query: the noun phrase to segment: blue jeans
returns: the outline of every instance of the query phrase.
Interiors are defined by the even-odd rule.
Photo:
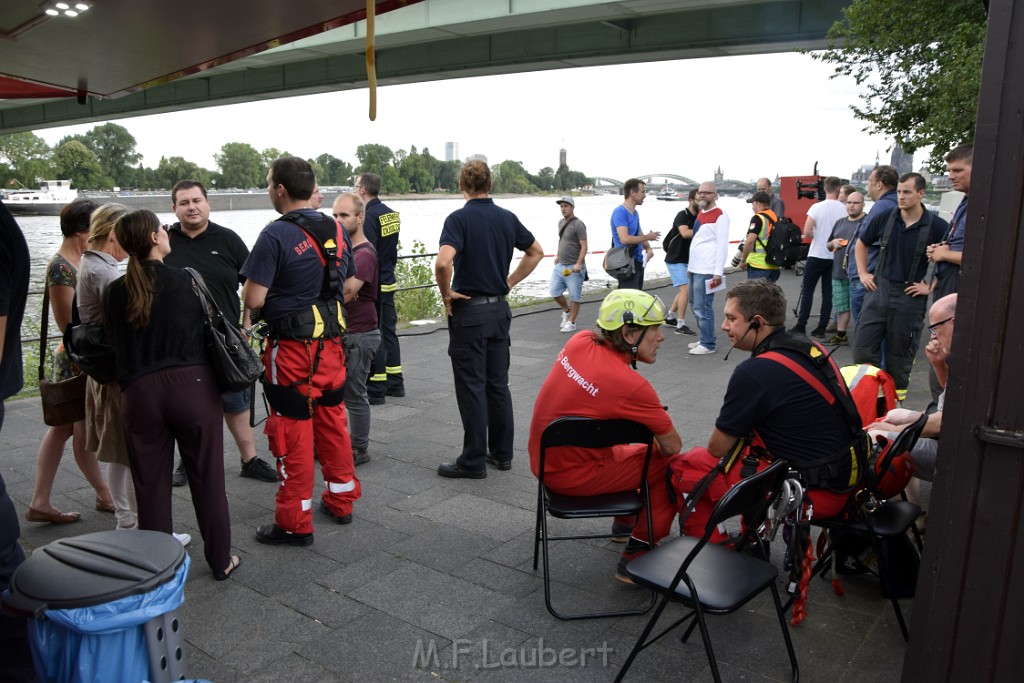
[[[865,290],[859,278],[851,278],[849,294],[850,302],[850,309],[853,321],[857,323],[863,304]]]
[[[770,282],[774,283],[779,280],[781,273],[781,269],[762,269],[748,266],[746,270],[748,280],[762,279],[766,279]]]
[[[693,312],[697,320],[699,332],[699,340],[701,345],[713,351],[717,347],[713,306],[714,295],[706,292],[706,282],[711,279],[712,275],[698,274],[690,272],[689,277],[689,294]]]

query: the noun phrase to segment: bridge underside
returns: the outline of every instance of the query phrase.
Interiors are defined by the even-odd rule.
[[[549,2],[537,0],[426,0],[377,17],[376,64],[378,86],[495,74],[626,63],[790,51],[824,46],[824,35],[849,0],[567,0],[552,10]],[[0,101],[0,133],[12,132],[265,99],[361,88],[368,86],[365,59],[365,22],[359,22],[210,68],[197,74],[113,98],[86,97],[83,104],[74,99]],[[200,26],[199,31],[231,31],[230,25]],[[126,16],[120,30],[131,32],[137,19]],[[290,3],[289,8],[301,13],[304,3]]]

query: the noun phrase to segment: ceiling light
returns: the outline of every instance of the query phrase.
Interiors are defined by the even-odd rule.
[[[75,17],[92,7],[94,3],[90,0],[49,0],[40,5],[46,15],[53,17],[60,16],[65,16],[70,18]]]

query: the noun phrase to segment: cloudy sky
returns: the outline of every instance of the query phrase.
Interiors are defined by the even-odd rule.
[[[887,162],[891,140],[866,134],[850,110],[860,91],[850,78],[830,79],[832,68],[801,54],[775,54],[583,68],[461,79],[379,88],[376,122],[368,121],[368,94],[361,90],[266,101],[117,120],[135,136],[146,166],[155,167],[161,156],[180,156],[213,170],[213,156],[225,142],[247,142],[260,150],[271,147],[309,158],[325,152],[356,164],[355,149],[362,143],[380,143],[395,149],[424,148],[443,160],[446,141],[457,141],[461,158],[481,152],[493,163],[514,158],[534,173],[546,165],[557,169],[559,148],[567,148],[569,167],[591,175],[622,179],[639,174],[674,173],[700,180],[711,176],[719,164],[728,179],[751,180],[761,176],[809,174],[817,160],[821,174],[849,177],[859,165],[873,163],[877,152]],[[36,131],[51,145],[66,134],[83,132],[96,124]]]

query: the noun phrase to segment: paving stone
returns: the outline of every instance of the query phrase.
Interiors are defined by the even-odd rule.
[[[473,495],[462,494],[441,502],[419,513],[426,518],[439,522],[452,525],[458,528],[483,534],[499,540],[508,540],[521,533],[523,529],[532,526],[535,515],[524,510]]]

